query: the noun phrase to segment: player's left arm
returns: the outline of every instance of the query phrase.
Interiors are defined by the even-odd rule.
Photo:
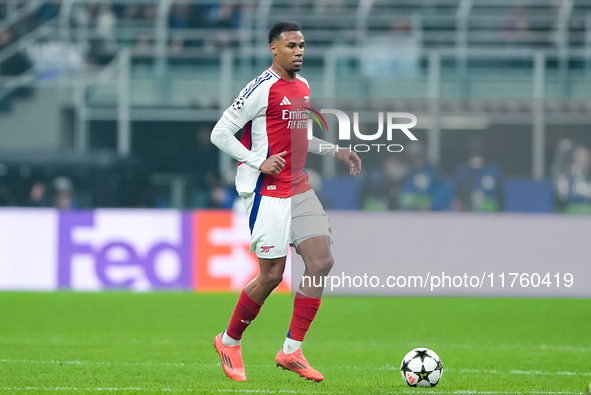
[[[355,175],[359,174],[361,170],[361,160],[356,152],[345,149],[313,136],[308,145],[308,152],[325,156],[331,156],[348,165],[350,174]]]
[[[360,173],[361,169],[361,160],[356,152],[345,149],[339,148],[335,155],[336,159],[348,165],[349,167],[349,173],[354,176]]]

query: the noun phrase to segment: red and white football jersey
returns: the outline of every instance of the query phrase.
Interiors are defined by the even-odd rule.
[[[269,68],[246,86],[240,93],[238,97],[223,115],[239,127],[245,129],[241,142],[248,149],[261,157],[267,158],[272,155],[287,151],[284,157],[287,163],[279,175],[268,175],[244,163],[238,165],[236,180],[236,187],[239,193],[248,193],[255,192],[261,195],[275,197],[289,197],[309,190],[308,177],[304,170],[308,146],[307,131],[308,114],[305,109],[296,107],[295,103],[309,103],[310,90],[307,80],[297,74],[295,81],[291,82],[281,78]]]

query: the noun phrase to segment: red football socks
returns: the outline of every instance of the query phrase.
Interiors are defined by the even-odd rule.
[[[297,341],[303,341],[306,333],[315,317],[321,303],[321,298],[312,298],[298,292],[295,297],[293,314],[288,334],[288,337]]]
[[[240,295],[229,324],[227,331],[228,336],[236,340],[241,340],[243,333],[249,325],[256,317],[263,305],[256,302],[246,294],[243,289]]]

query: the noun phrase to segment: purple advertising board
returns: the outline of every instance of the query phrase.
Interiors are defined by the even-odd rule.
[[[591,267],[587,259],[591,218],[584,216],[519,214],[415,213],[386,212],[378,213],[329,211],[334,238],[332,248],[335,264],[326,283],[325,296],[391,296],[534,297],[590,297]],[[245,215],[226,211],[127,210],[61,211],[46,209],[0,209],[0,290],[52,290],[99,291],[107,289],[120,289],[134,291],[173,290],[235,291],[241,289],[258,272],[256,258],[248,252],[250,236]],[[291,268],[286,269],[286,279],[293,279],[292,290],[304,272],[299,254],[291,254]]]
[[[191,289],[191,214],[173,211],[149,211],[95,210],[97,211],[63,212],[59,213],[58,277],[58,287],[69,289],[99,289],[108,288],[141,290],[162,289]]]

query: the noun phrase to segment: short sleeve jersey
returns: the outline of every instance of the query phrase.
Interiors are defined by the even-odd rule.
[[[306,132],[307,128],[308,114],[303,108],[296,108],[295,103],[309,103],[310,88],[307,81],[298,74],[293,82],[281,78],[269,68],[247,85],[223,115],[239,127],[245,129],[241,141],[246,148],[262,157],[267,158],[272,155],[287,151],[284,157],[287,163],[279,175],[268,175],[253,167],[239,162],[236,178],[236,188],[240,194],[254,192],[261,195],[275,197],[289,197],[309,190],[308,177],[304,170],[308,143]]]

